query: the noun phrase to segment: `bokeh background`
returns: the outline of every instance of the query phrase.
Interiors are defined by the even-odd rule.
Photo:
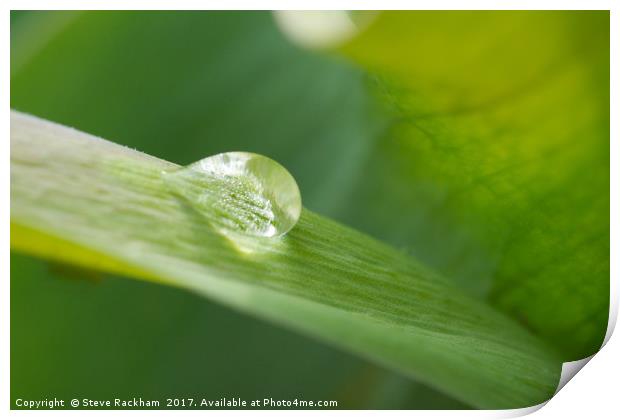
[[[386,49],[369,34],[339,51],[318,51],[294,45],[277,26],[270,12],[11,12],[11,107],[114,141],[182,165],[219,152],[242,150],[264,154],[283,164],[298,181],[305,206],[386,241],[457,281],[467,292],[490,302],[554,345],[567,361],[586,356],[597,350],[606,329],[609,279],[609,15],[604,13],[519,15],[516,20],[481,15],[480,35],[458,33],[451,39],[453,55],[442,52],[442,43],[423,42],[419,52],[423,62],[438,64],[416,71],[406,43]],[[470,408],[410,379],[287,330],[245,316],[184,291],[68,267],[16,254],[11,257],[11,398],[93,398],[240,397],[246,399],[337,399],[341,408]],[[474,57],[478,43],[489,37],[500,39],[501,52],[512,49],[525,66],[505,66],[495,44],[486,57],[499,57],[492,78],[467,79],[455,97],[450,76],[467,68],[468,57],[455,53],[464,49]],[[418,16],[391,16],[393,31],[406,30]],[[404,72],[426,82],[418,90],[398,80]],[[505,109],[500,98],[527,91]],[[468,121],[468,109],[482,108],[484,116]],[[474,134],[458,137],[450,136],[450,125]],[[407,57],[402,67],[389,72],[396,58]],[[447,116],[443,121],[431,118],[437,108]],[[551,115],[544,114],[556,104],[568,104]],[[463,180],[476,187],[463,194]],[[530,135],[529,125],[544,127]],[[513,122],[511,112],[524,118]],[[499,111],[486,114],[485,106]],[[441,84],[432,75],[444,76]]]

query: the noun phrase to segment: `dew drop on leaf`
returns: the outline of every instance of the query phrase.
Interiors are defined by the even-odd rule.
[[[245,152],[228,152],[209,157],[174,171],[163,173],[166,184],[191,204],[193,208],[203,214],[216,229],[221,232],[263,237],[276,237],[284,235],[293,228],[299,219],[302,207],[300,191],[294,178],[284,167],[275,161],[262,155]]]

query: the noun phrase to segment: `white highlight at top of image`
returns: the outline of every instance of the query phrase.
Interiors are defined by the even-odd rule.
[[[358,29],[356,25],[346,11],[275,11],[274,16],[276,23],[282,32],[292,41],[301,46],[312,48],[323,48],[336,46],[344,42],[349,39],[357,33]]]

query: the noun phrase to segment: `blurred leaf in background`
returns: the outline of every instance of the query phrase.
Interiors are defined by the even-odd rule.
[[[609,295],[609,13],[603,12],[388,12],[377,15],[367,28],[332,54],[292,47],[266,13],[230,12],[56,12],[12,14],[11,57],[11,107],[89,132],[181,164],[223,151],[246,150],[268,155],[286,166],[299,182],[305,207],[332,217],[402,249],[451,278],[473,295],[488,301],[542,337],[569,361],[596,352],[605,333]],[[154,395],[191,392],[259,397],[339,398],[347,408],[449,408],[462,406],[436,392],[360,360],[172,289],[115,279],[75,282],[29,258],[15,255],[12,266],[12,394],[37,396],[43,393]]]
[[[375,89],[394,114],[395,122],[389,134],[377,143],[365,168],[365,182],[358,187],[350,205],[365,210],[350,213],[354,219],[350,223],[392,244],[409,247],[417,257],[515,318],[553,345],[567,361],[585,358],[600,349],[607,326],[609,299],[609,175],[609,11],[423,11],[381,13],[369,28],[343,47],[344,53],[386,80]]]

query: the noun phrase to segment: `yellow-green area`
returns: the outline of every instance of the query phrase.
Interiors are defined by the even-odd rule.
[[[603,11],[420,11],[382,13],[341,51],[380,77],[373,89],[396,120],[390,132],[378,146],[367,173],[368,184],[359,190],[355,204],[367,206],[358,218],[373,221],[373,235],[392,224],[391,208],[398,208],[410,221],[387,240],[414,248],[420,258],[473,292],[488,298],[493,305],[514,317],[561,351],[567,361],[589,356],[599,349],[607,328],[609,287],[609,12]],[[385,200],[372,200],[380,191]],[[452,238],[446,247],[445,234]]]

